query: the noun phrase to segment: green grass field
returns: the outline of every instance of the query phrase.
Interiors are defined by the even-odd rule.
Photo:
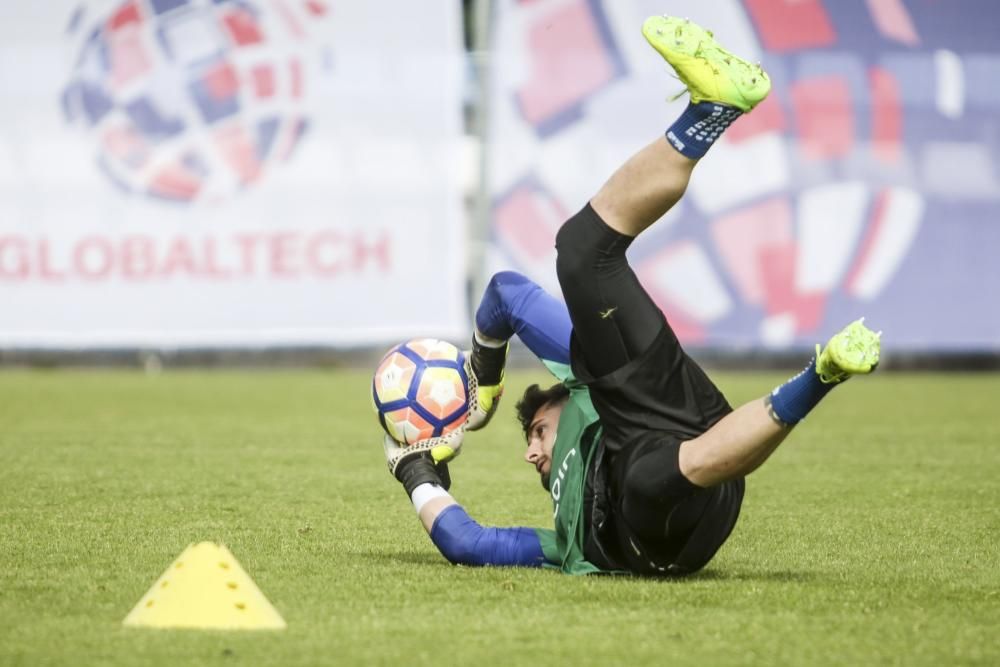
[[[573,578],[547,571],[457,568],[445,563],[421,529],[400,487],[385,471],[376,423],[367,404],[367,372],[168,372],[150,377],[135,372],[67,372],[0,373],[0,666],[16,665],[503,665],[1000,664],[1000,377],[891,374],[859,379],[836,391],[749,481],[742,517],[732,537],[706,571],[687,580],[664,582],[625,578]],[[120,621],[187,544],[205,540],[225,542],[289,624],[284,632],[162,631],[124,628]],[[513,397],[539,374],[514,373],[500,418],[486,432],[470,435],[453,469],[453,493],[480,522],[497,525],[551,525],[551,507],[532,470],[519,460],[523,450],[512,414]],[[763,395],[785,374],[719,374],[713,375],[733,403]]]

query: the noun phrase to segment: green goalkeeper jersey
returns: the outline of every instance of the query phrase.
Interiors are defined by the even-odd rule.
[[[575,379],[568,365],[550,361],[542,360],[551,372],[566,385],[570,392],[568,401],[561,413],[552,454],[550,478],[550,492],[553,503],[554,529],[536,529],[547,563],[567,574],[587,574],[603,571],[585,559],[584,552],[585,535],[584,506],[585,486],[587,471],[592,464],[598,441],[601,435],[600,428],[592,429],[584,439],[586,429],[598,421],[598,416],[590,399],[589,390]]]

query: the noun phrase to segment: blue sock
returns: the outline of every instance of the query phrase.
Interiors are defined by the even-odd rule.
[[[743,113],[738,109],[713,102],[701,102],[696,104],[690,102],[684,113],[667,129],[666,138],[677,151],[690,158],[697,159],[702,158],[727,127]]]
[[[806,369],[780,386],[774,389],[770,396],[770,404],[774,415],[782,422],[790,426],[796,424],[806,416],[836,384],[824,384],[816,372],[816,362],[815,357]]]

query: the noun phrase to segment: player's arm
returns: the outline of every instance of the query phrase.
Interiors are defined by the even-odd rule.
[[[541,567],[546,561],[538,531],[530,528],[507,528],[485,527],[474,521],[448,492],[450,481],[446,462],[436,462],[432,451],[412,452],[386,437],[384,445],[390,470],[402,484],[431,540],[447,560],[454,564],[481,566],[514,566]],[[460,433],[448,446],[457,451],[460,447]]]
[[[524,527],[503,528],[482,526],[469,516],[463,507],[441,486],[426,484],[415,489],[411,499],[422,523],[432,541],[444,557],[453,564],[484,566],[512,566],[541,567],[546,561],[538,533],[535,529]]]
[[[559,380],[564,381],[571,376],[569,365],[570,358],[569,349],[572,326],[566,306],[525,276],[509,270],[494,275],[489,282],[476,312],[471,361],[471,370],[477,381],[476,401],[470,414],[468,430],[476,430],[485,426],[494,413],[503,390],[503,374],[509,340],[516,334],[521,340]]]
[[[524,275],[511,271],[496,273],[489,282],[475,314],[476,336],[494,344],[507,341],[515,334],[543,362],[568,365],[570,360],[569,346],[572,326],[566,306]]]

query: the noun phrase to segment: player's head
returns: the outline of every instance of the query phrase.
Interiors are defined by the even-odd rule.
[[[529,386],[516,406],[518,417],[527,440],[527,449],[524,457],[525,461],[535,467],[541,478],[542,486],[548,491],[552,461],[552,455],[560,414],[569,396],[569,390],[561,383],[545,389],[536,384]]]

